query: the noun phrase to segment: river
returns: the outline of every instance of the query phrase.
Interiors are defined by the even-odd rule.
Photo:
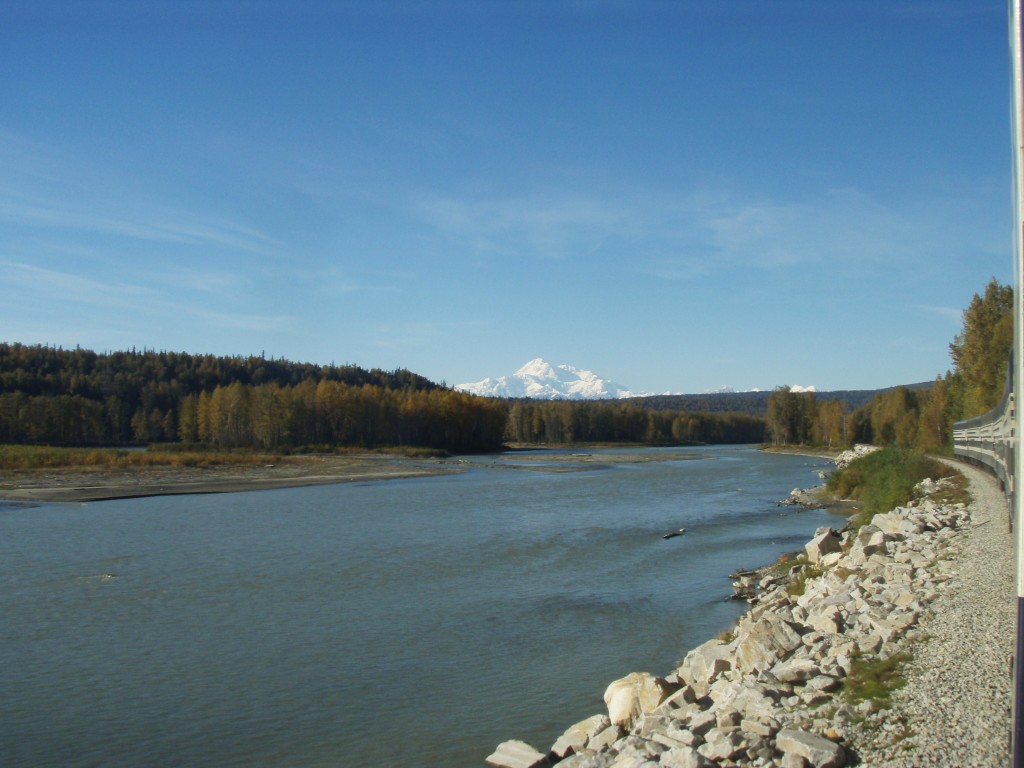
[[[775,506],[793,487],[813,485],[824,461],[730,446],[681,450],[688,460],[603,464],[591,462],[570,473],[571,460],[523,467],[516,456],[468,458],[457,475],[258,492],[0,508],[0,765],[9,766],[376,768],[385,765],[430,768],[477,768],[500,741],[519,737],[545,750],[568,725],[603,710],[602,694],[609,681],[633,671],[669,672],[688,650],[730,625],[746,604],[727,601],[732,569],[763,564],[802,546],[818,526],[842,522],[828,513]],[[681,527],[687,534],[666,541],[661,534]]]

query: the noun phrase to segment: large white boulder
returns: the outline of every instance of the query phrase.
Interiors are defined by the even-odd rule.
[[[767,615],[756,621],[746,620],[740,622],[737,629],[736,654],[736,661],[740,670],[745,673],[768,670],[780,660],[785,658],[795,649],[802,645],[801,635],[787,622],[771,615]]]
[[[845,753],[840,746],[822,736],[798,729],[783,729],[776,735],[776,747],[787,755],[795,755],[800,757],[814,768],[842,768],[846,763]]]
[[[821,670],[817,663],[809,659],[793,659],[788,661],[777,663],[771,670],[772,675],[780,681],[791,683],[803,683],[820,674]]]
[[[873,554],[887,554],[886,538],[884,533],[874,525],[869,524],[864,526],[859,530],[850,550],[850,556],[852,563],[859,565],[864,564]]]
[[[833,460],[837,469],[842,469],[850,463],[855,460],[880,449],[876,446],[864,444],[856,444],[852,449],[842,452]]]
[[[694,748],[684,746],[673,748],[662,754],[659,759],[659,765],[665,768],[713,768],[716,764],[701,754]]]
[[[720,763],[730,760],[744,751],[746,744],[741,731],[736,727],[719,729],[715,728],[708,732],[705,743],[698,747],[698,751],[708,759]]]
[[[733,649],[728,645],[717,639],[712,639],[693,649],[687,654],[677,672],[678,677],[685,682],[692,686],[698,697],[706,695],[709,687],[723,672],[727,671],[732,667]]]
[[[610,719],[605,715],[596,715],[579,722],[567,729],[551,748],[551,752],[560,760],[585,748],[591,739],[611,725]]]
[[[841,540],[831,528],[827,528],[818,534],[805,545],[805,551],[810,562],[817,563],[825,556],[834,553],[841,552],[842,548]]]
[[[737,680],[728,680],[723,678],[715,682],[708,693],[718,713],[725,713],[732,711],[736,713],[736,724],[743,718],[754,720],[766,719],[775,715],[775,704],[767,694],[767,688],[761,684]]]
[[[907,517],[905,508],[898,507],[888,512],[875,514],[869,524],[889,535],[901,536],[916,535],[924,529],[924,525]]]
[[[548,768],[551,764],[549,758],[525,742],[517,740],[509,740],[499,745],[493,754],[487,757],[485,763],[496,768]]]
[[[604,700],[608,709],[608,715],[612,723],[625,730],[630,730],[640,715],[654,711],[673,689],[664,679],[656,677],[648,673],[632,673],[611,683],[605,691]]]
[[[669,715],[661,714],[648,714],[643,717],[638,726],[633,731],[643,738],[661,744],[667,748],[682,746],[696,746],[702,739],[685,727],[682,721]]]

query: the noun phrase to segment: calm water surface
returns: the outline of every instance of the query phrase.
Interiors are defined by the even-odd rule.
[[[694,460],[601,466],[580,472],[519,471],[512,457],[471,459],[465,473],[453,476],[224,495],[183,496],[29,508],[0,507],[0,766],[279,766],[367,768],[385,765],[476,768],[500,741],[519,737],[545,750],[568,725],[603,710],[601,697],[608,682],[632,671],[667,672],[690,649],[729,625],[744,605],[723,600],[731,590],[727,573],[802,546],[817,526],[837,522],[827,512],[800,512],[774,505],[794,487],[813,485],[824,462],[804,457],[767,455],[748,447],[693,448]],[[687,535],[665,541],[660,534],[685,526]]]

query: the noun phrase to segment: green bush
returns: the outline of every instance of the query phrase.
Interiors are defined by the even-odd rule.
[[[799,597],[805,593],[807,582],[810,580],[819,578],[822,574],[821,568],[815,565],[808,564],[802,567],[800,571],[793,577],[787,588],[787,593],[793,597]]]
[[[905,685],[906,679],[903,673],[903,666],[913,658],[909,652],[901,652],[884,659],[869,657],[858,657],[852,661],[849,674],[843,681],[842,698],[853,704],[870,700],[876,709],[888,708],[891,704],[891,697],[894,692]]]
[[[924,478],[936,479],[958,475],[956,470],[919,452],[893,447],[888,447],[859,458],[843,469],[833,473],[828,482],[828,490],[842,498],[858,500],[863,503],[863,515],[869,519],[874,514],[888,511],[898,506],[904,505],[914,497],[913,488]]]

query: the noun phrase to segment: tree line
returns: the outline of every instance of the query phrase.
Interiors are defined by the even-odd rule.
[[[253,447],[276,449],[313,445],[423,446],[455,451],[474,451],[496,448],[504,437],[506,405],[456,392],[406,370],[366,370],[353,365],[322,366],[256,357],[226,357],[142,350],[99,354],[88,350],[0,343],[0,442],[63,445],[86,445],[164,442],[196,442],[215,447]]]
[[[637,401],[579,401],[559,400],[551,401],[517,400],[510,403],[505,440],[514,443],[547,444],[625,442],[659,445],[673,445],[703,443],[733,444],[763,442],[765,433],[765,421],[762,417],[735,413],[711,413],[657,410],[645,407]]]
[[[796,393],[783,386],[769,394],[765,416],[731,412],[713,413],[665,408],[669,401],[567,401],[495,400],[454,391],[407,370],[366,370],[353,365],[323,366],[256,357],[225,357],[144,350],[98,354],[87,350],[0,343],[0,442],[63,445],[87,445],[168,442],[194,443],[219,448],[250,447],[275,450],[311,446],[423,446],[458,452],[492,450],[504,443],[552,444],[618,442],[650,444],[739,443],[813,444],[837,447],[862,442],[932,450],[950,449],[953,422],[994,408],[1002,394],[1013,338],[1012,289],[992,280],[964,312],[963,329],[949,346],[955,367],[926,387],[899,387],[878,392],[871,401],[852,409],[839,397],[820,402],[814,393]]]
[[[632,398],[627,400],[648,409],[708,413],[740,413],[765,417],[772,391],[759,391],[743,392],[716,392],[700,394],[685,394],[657,395]],[[857,408],[869,402],[874,396],[876,390],[839,390],[835,391],[815,393],[817,398],[834,399],[841,401],[846,409]],[[916,383],[912,388],[921,387]]]
[[[768,439],[777,444],[795,443],[842,446],[858,442],[913,448],[925,451],[951,451],[953,424],[959,420],[983,414],[997,405],[1003,394],[1013,342],[1013,290],[992,278],[982,294],[975,294],[963,315],[962,330],[949,345],[954,367],[925,388],[904,386],[878,392],[870,402],[848,412],[838,399],[820,403],[812,393],[791,393],[784,387],[773,391],[769,399],[766,423]]]
[[[458,452],[492,450],[504,443],[563,444],[578,442],[625,442],[647,444],[754,443],[764,440],[764,418],[747,414],[654,410],[632,402],[498,400],[463,394],[407,371],[364,370],[355,366],[317,366],[259,357],[219,357],[143,350],[100,354],[87,350],[0,343],[0,442],[64,445],[139,444],[176,442],[220,448],[254,448],[276,450],[315,446],[424,446]]]
[[[503,439],[507,413],[504,403],[447,389],[396,389],[364,384],[360,388],[329,380],[309,381],[283,388],[275,383],[249,386],[238,383],[183,398],[178,414],[178,439],[185,443],[199,443],[218,448],[252,447],[266,449],[300,446],[406,446],[429,447],[464,453],[498,448]]]

